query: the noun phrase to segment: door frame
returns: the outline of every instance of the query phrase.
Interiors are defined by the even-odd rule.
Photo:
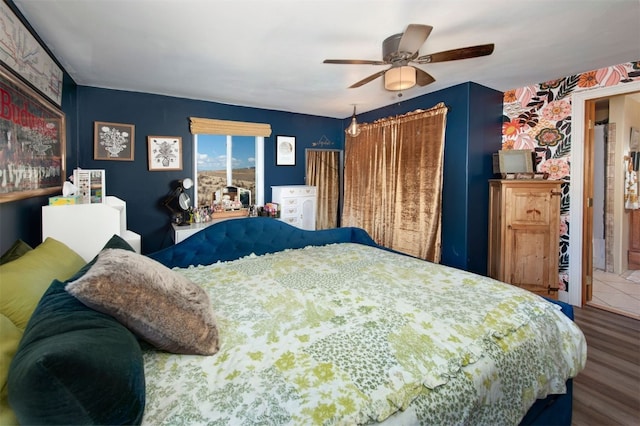
[[[582,229],[583,241],[593,241],[593,209],[594,187],[594,146],[595,124],[595,112],[596,100],[592,99],[587,99],[584,104],[585,109],[584,114],[584,136],[582,145],[584,150],[584,164],[583,168],[584,178],[583,182],[584,184],[582,201],[583,215]],[[582,245],[582,272],[581,281],[582,285],[581,302],[581,307],[592,299],[593,281],[593,244],[587,244]]]
[[[570,224],[574,224],[575,231],[570,233],[569,239],[570,243],[569,252],[569,292],[560,292],[560,299],[573,305],[582,306],[582,295],[586,291],[585,284],[582,280],[584,262],[582,257],[583,245],[583,204],[585,200],[584,188],[585,184],[584,162],[585,112],[585,103],[589,100],[625,94],[632,92],[640,91],[640,81],[630,82],[607,87],[581,91],[572,95],[572,116],[573,122],[571,158],[571,176],[570,199],[574,200],[571,204],[569,216]]]

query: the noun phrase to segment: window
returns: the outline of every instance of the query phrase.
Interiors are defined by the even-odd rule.
[[[247,158],[238,158],[238,169],[246,168],[241,165],[250,166],[250,147],[243,144],[250,144],[250,140],[254,140],[253,171],[254,178],[251,195],[251,204],[260,206],[264,204],[264,137],[271,136],[271,128],[269,124],[190,117],[190,130],[194,137],[195,206],[202,206],[211,205],[213,195],[217,190],[212,185],[208,197],[206,189],[199,197],[200,188],[211,183],[204,173],[201,183],[199,177],[200,170],[204,171],[209,167],[211,172],[213,168],[218,169],[218,175],[226,174],[225,179],[217,181],[225,187],[230,186],[239,186],[233,183],[241,180],[242,173],[238,170],[234,178],[234,156],[239,155]],[[209,155],[224,158],[224,168],[221,166],[207,166],[205,161]],[[217,146],[217,151],[211,151],[209,143]],[[202,153],[202,164],[200,164],[200,153]],[[217,142],[208,142],[209,138]],[[199,142],[204,145],[199,149]]]
[[[216,199],[219,203],[222,196],[230,194],[231,201],[237,198],[246,208],[251,204],[264,205],[263,175],[264,137],[258,136],[244,136],[201,134],[194,134],[195,203],[197,207],[211,206]],[[241,190],[228,192],[229,187],[239,188]]]

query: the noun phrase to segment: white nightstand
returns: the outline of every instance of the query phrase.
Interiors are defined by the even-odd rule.
[[[201,230],[219,221],[211,221],[209,222],[196,223],[185,225],[179,225],[172,223],[173,234],[172,233],[174,244],[176,244],[182,241]]]
[[[240,218],[244,218],[247,216],[239,217],[231,217],[216,219],[214,219],[208,222],[194,223],[187,225],[178,225],[172,222],[172,228],[173,232],[172,235],[174,244],[178,244],[187,238],[211,225],[227,220],[232,219]]]

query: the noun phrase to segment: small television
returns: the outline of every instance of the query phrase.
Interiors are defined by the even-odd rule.
[[[500,150],[495,154],[493,156],[493,173],[502,175],[509,174],[529,173],[533,174],[535,172],[534,168],[535,160],[535,152],[531,150]]]

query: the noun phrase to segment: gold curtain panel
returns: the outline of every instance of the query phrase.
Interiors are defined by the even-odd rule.
[[[308,177],[308,184],[317,187],[317,198],[318,200],[317,209],[316,230],[336,228],[338,225],[338,210],[340,191],[340,181],[339,170],[340,164],[339,155],[339,151],[329,150],[307,150],[306,176]]]
[[[270,124],[222,120],[202,118],[190,117],[190,132],[193,134],[215,134],[241,136],[259,136],[266,137],[270,136],[272,132]]]
[[[442,102],[430,109],[408,113],[404,115],[379,120],[371,124],[361,124],[362,133],[354,138],[348,138],[345,144],[344,205],[341,226],[354,226],[364,228],[378,244],[413,256],[439,263],[441,252],[441,207],[444,142],[447,108]]]

